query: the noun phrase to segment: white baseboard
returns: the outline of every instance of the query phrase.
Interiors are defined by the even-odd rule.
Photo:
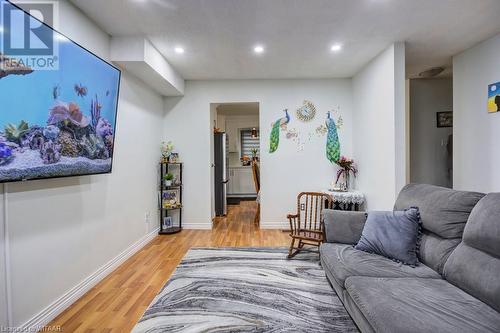
[[[111,273],[119,266],[145,246],[158,235],[158,227],[156,229],[147,234],[126,249],[117,256],[101,267],[70,290],[68,291],[47,307],[29,320],[21,326],[20,331],[25,332],[35,332],[46,325],[60,314],[98,283]]]
[[[263,229],[279,229],[281,230],[286,229],[286,230],[290,229],[290,225],[289,222],[285,221],[286,222],[280,221],[261,221],[260,224],[260,228]]]
[[[182,227],[184,228],[182,229],[186,229],[203,230],[211,230],[212,228],[212,223],[194,223],[196,222],[191,223],[187,222],[189,223],[183,223]]]

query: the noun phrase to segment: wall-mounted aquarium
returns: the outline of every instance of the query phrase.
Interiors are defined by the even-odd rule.
[[[119,91],[120,71],[113,66],[7,1],[0,0],[2,18],[0,36],[0,182],[6,182],[45,178],[107,173],[111,172],[114,149],[117,108]],[[24,29],[15,24],[16,19],[38,29],[35,34],[43,40],[43,36],[51,36],[53,43],[53,57],[42,55],[38,58],[36,52],[29,56],[15,52],[11,45],[26,45]],[[52,68],[47,67],[51,58],[55,63]]]

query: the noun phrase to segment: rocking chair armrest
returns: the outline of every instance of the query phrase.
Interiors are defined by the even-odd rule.
[[[297,229],[297,224],[296,222],[299,217],[299,214],[288,214],[287,217],[289,220],[290,226],[290,230],[293,231]]]
[[[326,209],[323,212],[323,219],[325,235],[325,242],[329,243],[356,244],[360,239],[367,217],[367,212],[345,211]]]

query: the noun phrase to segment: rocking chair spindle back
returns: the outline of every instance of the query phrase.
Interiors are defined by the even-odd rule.
[[[312,245],[317,246],[319,252],[319,246],[323,241],[323,228],[322,213],[324,208],[331,208],[333,201],[332,197],[328,194],[316,192],[301,192],[297,198],[297,213],[288,215],[291,230],[290,235],[292,239],[288,257],[290,258],[296,255],[299,251],[304,250],[304,245]],[[298,239],[298,247],[295,247],[295,243]]]

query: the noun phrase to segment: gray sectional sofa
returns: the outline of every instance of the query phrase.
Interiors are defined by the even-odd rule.
[[[359,240],[366,218],[365,213],[325,210],[324,215],[326,242],[320,247],[320,258],[328,279],[351,316],[362,332],[440,332],[500,332],[500,193],[483,194],[474,192],[457,191],[429,185],[409,184],[401,191],[395,205],[397,211],[413,206],[419,207],[423,226],[423,232],[419,250],[420,263],[415,269],[378,255],[355,250],[353,246]]]

